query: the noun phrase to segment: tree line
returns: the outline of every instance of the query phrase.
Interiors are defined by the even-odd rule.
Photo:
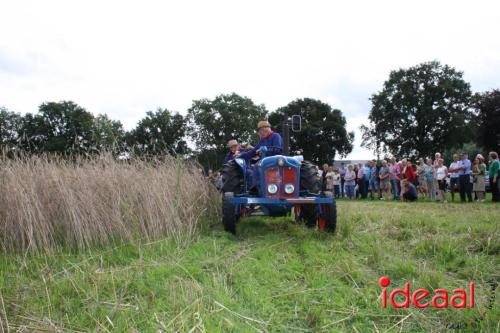
[[[321,101],[308,98],[296,100],[274,112],[269,112],[264,105],[257,105],[249,98],[233,93],[219,95],[212,99],[195,100],[185,115],[163,108],[147,112],[132,130],[125,131],[121,122],[110,118],[105,114],[95,115],[72,101],[48,102],[40,105],[37,113],[28,113],[23,115],[0,107],[0,144],[3,151],[10,154],[23,153],[36,154],[40,153],[75,154],[97,154],[104,151],[119,154],[127,153],[134,155],[169,155],[196,158],[206,167],[215,169],[220,167],[227,150],[226,144],[231,139],[236,139],[243,144],[255,144],[258,140],[255,129],[258,120],[269,119],[275,130],[279,131],[286,116],[303,113],[303,131],[292,138],[291,149],[309,148],[303,150],[307,158],[319,163],[324,160],[332,160],[338,155],[344,156],[351,152],[354,134],[346,131],[346,121],[341,111],[333,108]]]
[[[434,152],[441,152],[449,159],[454,151],[459,150],[470,153],[500,151],[500,91],[496,89],[481,93],[472,93],[470,84],[464,80],[463,73],[450,66],[441,64],[437,61],[431,61],[408,68],[395,70],[390,73],[388,80],[384,82],[382,90],[370,96],[371,108],[369,115],[369,123],[361,126],[362,136],[362,146],[369,148],[378,156],[388,154],[402,158],[407,157],[411,159],[434,156]]]
[[[0,107],[0,146],[4,152],[50,153],[67,154],[95,154],[106,150],[118,154],[126,152],[137,155],[170,155],[196,158],[207,168],[219,168],[227,150],[226,143],[232,138],[244,144],[257,142],[258,138],[254,129],[259,120],[268,118],[275,130],[280,131],[284,120],[296,114],[302,115],[302,131],[293,133],[290,139],[291,150],[302,149],[305,158],[319,164],[348,154],[353,150],[354,133],[346,131],[346,118],[341,111],[320,100],[308,98],[298,99],[270,113],[263,104],[257,105],[249,98],[232,93],[219,95],[212,99],[195,100],[185,115],[163,108],[148,112],[132,130],[125,131],[120,121],[111,119],[105,114],[95,115],[72,101],[48,102],[40,105],[37,113],[20,114]],[[469,83],[464,80],[463,73],[452,67],[433,61],[420,64],[409,68],[392,71],[380,91],[370,96],[371,106],[367,124],[361,126],[362,146],[369,148],[379,156],[383,154],[412,158],[430,156],[437,151],[451,155],[452,150],[500,151],[500,91],[496,89],[486,92],[473,94]]]

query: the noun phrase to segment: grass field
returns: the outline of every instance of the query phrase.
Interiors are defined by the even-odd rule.
[[[170,239],[133,245],[128,244],[99,248],[82,253],[59,250],[52,255],[36,256],[30,254],[2,256],[0,271],[0,315],[3,331],[91,331],[171,332],[427,332],[457,331],[466,332],[498,332],[500,317],[500,222],[500,204],[459,204],[338,201],[338,231],[336,235],[324,234],[293,224],[292,218],[249,218],[238,224],[238,237],[224,233],[218,224],[213,224],[190,242],[179,245]],[[381,275],[388,275],[393,282],[391,287],[402,287],[407,280],[415,288],[465,288],[472,279],[476,285],[476,307],[472,309],[382,309],[378,280]]]

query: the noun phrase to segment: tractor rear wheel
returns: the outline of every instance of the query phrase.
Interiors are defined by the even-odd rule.
[[[301,165],[300,174],[300,192],[308,192],[314,194],[319,194],[321,190],[321,185],[317,170],[315,165],[308,161],[303,161]]]
[[[244,179],[242,171],[238,164],[233,159],[223,166],[221,174],[223,183],[222,187],[222,191],[224,194],[222,205],[222,215],[223,213],[222,221],[225,231],[236,234],[236,224],[240,216],[236,214],[235,205],[234,205],[228,201],[233,195],[242,193],[244,189]]]
[[[230,192],[234,194],[239,194],[243,192],[244,188],[244,179],[242,171],[238,164],[233,160],[232,160],[224,165],[221,173],[223,185],[222,186],[222,193]]]
[[[228,198],[226,196],[223,199],[222,215],[223,214],[222,220],[224,228],[224,230],[233,234],[234,236],[236,233],[236,224],[239,218],[239,217],[235,212],[235,205],[229,202]]]

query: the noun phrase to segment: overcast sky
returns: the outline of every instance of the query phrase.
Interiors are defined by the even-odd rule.
[[[349,130],[356,130],[355,148],[349,158],[362,159],[371,157],[371,153],[359,147],[360,140],[359,125],[367,121],[370,95],[380,90],[391,70],[414,65],[424,61],[437,60],[464,72],[474,92],[500,88],[500,1],[332,1],[216,1],[14,1],[0,0],[0,105],[17,112],[36,112],[39,105],[47,101],[72,100],[95,114],[104,113],[123,122],[126,129],[132,128],[145,112],[160,107],[185,114],[193,99],[212,98],[218,94],[234,92],[248,97],[272,111],[297,98],[309,97],[320,99],[342,110],[347,119]]]

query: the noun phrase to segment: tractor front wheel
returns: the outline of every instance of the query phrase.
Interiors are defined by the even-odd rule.
[[[305,222],[305,226],[309,228],[313,228],[316,227],[317,218],[317,214],[316,205],[307,204],[302,206],[301,213],[301,217]]]

